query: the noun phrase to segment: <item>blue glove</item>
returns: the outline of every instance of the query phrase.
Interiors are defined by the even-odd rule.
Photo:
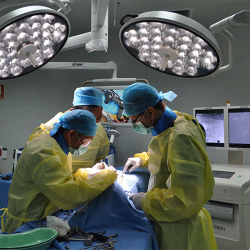
[[[142,210],[142,200],[144,196],[145,193],[143,192],[139,192],[141,193],[136,193],[131,195],[130,197],[129,195],[129,199],[132,200],[135,206],[138,210]]]

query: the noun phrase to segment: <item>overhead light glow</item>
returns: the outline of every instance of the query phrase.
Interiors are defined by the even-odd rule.
[[[68,38],[70,27],[67,18],[62,14],[49,8],[40,6],[31,6],[29,7],[25,7],[11,12],[0,18],[0,80],[6,79],[10,79],[27,74],[39,68],[48,62],[61,50]]]
[[[144,64],[154,69],[167,74],[184,77],[202,77],[213,73],[220,67],[220,51],[217,43],[211,32],[198,23],[191,19],[175,13],[160,11],[155,11],[144,13],[124,24],[120,31],[120,39],[123,46],[131,55]]]

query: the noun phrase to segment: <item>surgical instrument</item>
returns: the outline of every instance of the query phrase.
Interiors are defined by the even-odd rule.
[[[94,246],[90,246],[80,249],[81,250],[85,250],[91,248],[93,249],[91,250],[104,249],[110,249],[110,250],[114,249],[114,242],[117,242],[117,240],[111,240],[113,241],[109,241],[93,245]],[[107,244],[109,246],[104,246]]]

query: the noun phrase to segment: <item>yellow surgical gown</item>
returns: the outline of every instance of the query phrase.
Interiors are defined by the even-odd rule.
[[[78,156],[73,155],[73,158],[69,152],[69,158],[72,157],[72,163],[73,171],[75,172],[80,168],[86,168],[91,167],[96,163],[100,162],[101,160],[105,160],[105,158],[108,154],[109,153],[110,143],[106,133],[102,125],[100,124],[99,124],[97,129],[96,134],[93,139],[87,152],[82,155]],[[47,130],[52,130],[53,126],[53,124],[59,121],[59,117],[64,114],[60,111],[56,116],[51,119],[51,120],[44,124]]]
[[[91,179],[86,176],[89,169],[79,169],[76,174],[72,174],[68,165],[67,156],[56,141],[46,133],[46,129],[39,127],[34,132],[29,138],[22,153],[17,165],[9,191],[8,204],[5,226],[5,231],[11,233],[23,224],[30,221],[43,218],[53,213],[61,208],[65,210],[72,209],[85,204],[89,202],[112,184],[116,179],[116,174],[112,171],[108,169],[103,170]]]
[[[212,250],[217,249],[210,214],[203,206],[213,195],[214,179],[208,156],[206,151],[205,134],[198,124],[197,120],[188,114],[177,112],[177,117],[173,127],[168,128],[157,136],[153,137],[148,147],[148,151],[134,156],[143,158],[143,166],[147,166],[151,173],[148,191],[142,201],[142,206],[148,218],[153,221],[158,244],[161,250]],[[192,120],[196,121],[196,125]]]

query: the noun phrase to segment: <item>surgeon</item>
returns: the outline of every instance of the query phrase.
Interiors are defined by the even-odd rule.
[[[67,158],[69,152],[80,154],[84,154],[87,150],[96,133],[97,126],[95,117],[91,112],[79,109],[67,112],[59,118],[59,122],[54,124],[53,129],[48,133],[44,133],[42,129],[38,130],[30,136],[26,144],[17,164],[9,191],[8,202],[8,207],[3,214],[1,224],[2,230],[7,232],[12,233],[23,224],[32,221],[41,219],[57,211],[61,208],[65,210],[72,209],[85,204],[91,201],[111,185],[115,181],[117,176],[116,171],[113,167],[104,167],[101,163],[92,168],[79,169],[75,174],[71,173]],[[3,221],[5,213],[6,214],[5,229]]]
[[[137,209],[143,209],[147,218],[153,222],[158,243],[160,250],[213,250],[217,249],[210,214],[203,206],[212,197],[214,184],[214,179],[206,148],[204,131],[195,118],[188,114],[174,111],[167,107],[163,100],[165,98],[171,101],[174,97],[171,91],[167,93],[158,92],[154,87],[143,83],[135,83],[125,88],[123,98],[125,111],[131,120],[133,128],[136,132],[143,134],[152,133],[153,137],[148,147],[148,152],[139,153],[133,157],[128,159],[124,167],[123,172],[127,171],[131,172],[140,167],[148,167],[151,174],[147,193],[137,193],[129,196]]]
[[[99,163],[101,160],[105,161],[105,157],[108,155],[110,147],[110,143],[106,133],[103,127],[100,123],[102,116],[103,104],[102,95],[101,91],[92,87],[79,87],[74,91],[73,106],[70,110],[80,109],[87,110],[94,114],[96,119],[97,125],[97,129],[96,134],[89,147],[88,151],[83,155],[78,156],[74,154],[73,155],[69,154],[68,159],[71,166],[72,163],[73,170],[74,172],[81,168],[91,167],[95,164]],[[58,118],[64,113],[60,112],[58,114],[45,124],[41,124],[41,128],[45,130],[51,130],[54,123],[58,122]]]

